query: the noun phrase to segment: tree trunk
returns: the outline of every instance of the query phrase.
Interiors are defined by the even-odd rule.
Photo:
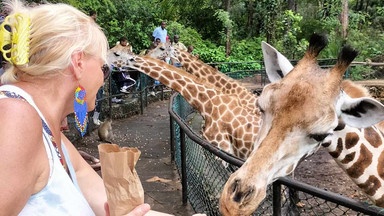
[[[231,52],[231,31],[230,27],[227,27],[226,32],[226,57],[230,57],[229,56]],[[231,0],[226,0],[226,8],[229,16],[230,18],[231,4]]]
[[[296,13],[297,11],[296,5],[297,7],[295,0],[288,0],[288,10],[290,10]]]
[[[342,5],[342,10],[340,19],[341,23],[341,26],[342,30],[341,35],[343,39],[347,38],[348,34],[348,25],[349,21],[348,14],[348,0],[343,0]]]
[[[253,17],[254,13],[254,0],[249,0],[248,3],[248,17],[247,24],[248,34],[249,38],[251,36],[253,31],[252,30],[254,19]]]

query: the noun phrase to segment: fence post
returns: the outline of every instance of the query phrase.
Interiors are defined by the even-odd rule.
[[[273,216],[281,216],[281,184],[277,182],[274,182],[272,188],[273,186]]]
[[[171,115],[170,116],[170,144],[171,158],[171,162],[174,161],[175,157],[175,130],[174,121]],[[172,107],[172,104],[171,105]]]
[[[185,144],[185,133],[183,129],[181,127],[180,129],[180,145],[181,157],[182,181],[182,200],[184,205],[187,204],[187,182],[186,165],[186,154],[185,149],[186,151]]]
[[[108,100],[109,108],[109,118],[112,119],[112,95],[113,97],[112,88],[112,72],[114,71],[111,71],[111,73],[108,79],[109,79],[109,96]],[[101,102],[102,104],[102,101]]]

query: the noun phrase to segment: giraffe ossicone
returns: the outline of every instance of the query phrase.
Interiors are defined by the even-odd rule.
[[[258,105],[262,113],[262,124],[255,145],[259,148],[255,148],[243,166],[230,176],[223,190],[220,200],[220,210],[223,215],[249,215],[253,213],[266,195],[266,186],[279,177],[290,174],[295,168],[300,159],[316,151],[322,144],[329,149],[332,156],[340,163],[347,173],[371,198],[379,206],[384,206],[384,174],[384,169],[377,164],[384,165],[383,140],[382,132],[371,126],[384,120],[384,105],[369,97],[351,98],[341,90],[343,74],[358,53],[351,48],[345,46],[340,53],[336,65],[330,69],[321,69],[317,63],[317,57],[319,53],[327,44],[326,36],[319,35],[312,35],[308,49],[303,57],[293,69],[290,65],[278,65],[287,63],[282,55],[264,44],[263,49],[265,61],[267,72],[274,82],[266,86],[258,99]],[[380,150],[380,154],[373,157],[372,150]],[[365,129],[353,128],[354,126],[363,127],[369,127]],[[338,122],[344,122],[344,126]]]

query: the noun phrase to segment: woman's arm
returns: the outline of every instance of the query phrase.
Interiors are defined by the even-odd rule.
[[[46,186],[49,176],[49,164],[42,137],[42,126],[40,118],[34,109],[28,103],[15,99],[2,99],[0,102],[0,177],[0,203],[1,215],[17,215],[23,209],[31,195],[38,192]]]
[[[102,179],[91,167],[81,156],[77,150],[70,141],[66,138],[64,134],[61,134],[62,141],[64,142],[67,149],[73,166],[76,173],[77,179],[79,185],[81,190],[89,204],[96,215],[105,215],[104,205],[107,200],[104,184]]]

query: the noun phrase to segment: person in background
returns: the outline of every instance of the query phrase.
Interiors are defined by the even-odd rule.
[[[178,35],[174,35],[174,37],[172,45],[173,47],[179,50],[187,51],[187,49],[185,45],[181,42],[179,41],[179,37]]]
[[[188,47],[187,52],[196,57],[197,58],[199,58],[199,54],[193,54],[194,47],[191,45],[189,46]]]
[[[161,42],[162,43],[166,43],[167,31],[165,28],[166,26],[166,22],[164,21],[162,21],[159,27],[156,28],[153,33],[152,36],[153,37],[152,40],[155,41],[155,39],[159,38]]]
[[[20,49],[16,52],[12,52],[13,57],[10,61],[10,66],[1,77],[0,98],[0,171],[0,207],[2,215],[108,215],[108,205],[103,180],[81,156],[74,146],[64,134],[60,132],[60,124],[64,117],[71,113],[75,112],[78,117],[79,131],[83,134],[86,122],[86,112],[95,109],[96,92],[103,84],[104,78],[110,72],[102,67],[106,62],[106,57],[108,42],[102,30],[91,18],[74,7],[64,4],[42,4],[32,8],[25,6],[18,0],[4,2],[5,7],[10,9],[10,27],[16,29],[22,37],[12,34],[12,41],[16,41],[15,48],[20,43],[26,43],[29,38],[29,49]],[[144,203],[125,216],[142,216],[149,211],[150,206]]]

